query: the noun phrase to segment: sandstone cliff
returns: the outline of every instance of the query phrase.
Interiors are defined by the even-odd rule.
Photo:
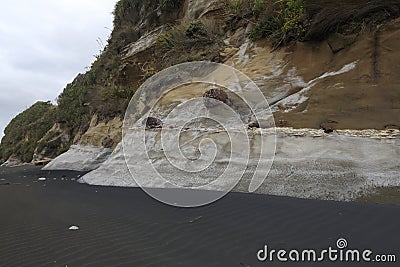
[[[114,149],[121,140],[121,125],[126,106],[139,87],[147,78],[168,67],[182,62],[203,60],[225,63],[234,67],[251,77],[261,89],[273,108],[277,126],[301,128],[366,129],[398,129],[400,124],[400,64],[399,42],[400,38],[399,1],[390,0],[365,2],[356,0],[336,1],[289,0],[285,1],[246,1],[228,0],[224,1],[204,0],[154,1],[120,0],[114,10],[114,29],[106,47],[87,73],[78,75],[74,81],[66,87],[58,99],[58,107],[52,107],[40,120],[46,119],[46,124],[38,130],[31,128],[16,135],[9,129],[25,127],[11,123],[0,147],[2,160],[12,157],[25,161],[38,161],[59,155],[73,145]]]

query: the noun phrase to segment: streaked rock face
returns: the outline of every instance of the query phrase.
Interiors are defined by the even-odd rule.
[[[122,142],[121,142],[112,153],[105,162],[96,169],[90,172],[81,178],[79,182],[94,185],[120,186],[125,187],[133,187],[138,186],[132,178],[126,165],[123,149]]]
[[[70,140],[70,136],[68,127],[63,123],[57,122],[53,126],[38,143],[42,144],[35,148],[32,163],[40,165],[42,162],[44,163],[55,157],[60,149],[65,149],[68,147]]]
[[[187,9],[185,14],[185,18],[188,19],[195,19],[200,18],[207,14],[207,13],[212,11],[216,9],[223,1],[211,0],[187,0]]]

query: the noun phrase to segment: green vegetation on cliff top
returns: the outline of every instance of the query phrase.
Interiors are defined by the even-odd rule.
[[[3,159],[7,159],[12,156],[25,162],[29,162],[32,160],[33,154],[38,142],[54,124],[55,120],[55,107],[49,102],[38,102],[14,118],[5,129],[5,135],[2,140],[0,147],[0,154]]]
[[[289,43],[293,41],[317,41],[325,39],[330,34],[335,32],[347,34],[358,33],[372,29],[377,25],[399,16],[400,12],[400,1],[396,0],[374,0],[370,1],[358,0],[339,0],[337,1],[327,0],[226,0],[230,11],[230,22],[233,28],[242,20],[253,23],[254,27],[250,34],[250,38],[254,40],[265,38],[269,39],[275,48]]]

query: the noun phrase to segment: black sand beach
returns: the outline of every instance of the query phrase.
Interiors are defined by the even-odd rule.
[[[285,264],[258,262],[256,254],[265,244],[274,249],[323,249],[335,246],[337,238],[347,238],[349,248],[370,249],[375,253],[396,254],[400,258],[400,206],[308,200],[269,196],[232,193],[214,204],[199,208],[189,209],[171,207],[155,201],[138,188],[117,188],[88,186],[74,181],[80,173],[74,172],[45,172],[32,165],[15,168],[0,168],[0,266],[276,266],[292,266],[291,262]],[[72,225],[80,226],[78,231],[67,230]],[[334,265],[352,266],[352,263],[338,263]],[[46,177],[47,181],[38,181],[38,177]],[[313,266],[309,262],[300,266]],[[376,266],[364,263],[359,266]],[[387,263],[383,266],[397,266]]]

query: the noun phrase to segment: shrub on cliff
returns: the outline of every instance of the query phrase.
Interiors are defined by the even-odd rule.
[[[305,8],[307,16],[310,18],[311,23],[309,29],[306,34],[305,40],[320,40],[326,38],[331,32],[348,33],[358,33],[363,30],[373,30],[376,26],[400,15],[400,0],[373,0],[369,1],[359,0],[342,0],[338,1],[318,0],[306,0]]]
[[[60,121],[66,122],[67,126],[72,129],[77,129],[90,121],[90,112],[86,102],[87,98],[88,91],[88,87],[77,85],[68,85],[60,95],[58,99],[57,120]]]
[[[179,24],[172,27],[165,33],[160,35],[157,40],[155,48],[155,54],[160,56],[163,59],[161,64],[157,64],[157,69],[161,70],[172,65],[193,61],[207,61],[220,62],[220,54],[224,49],[225,45],[223,41],[224,37],[221,22],[214,19],[200,19],[198,20],[183,20]]]
[[[376,26],[389,20],[400,16],[400,1],[396,0],[373,0],[369,1],[357,0],[340,0],[338,1],[328,0],[226,0],[226,5],[229,27],[234,29],[243,23],[252,23],[254,27],[249,36],[253,41],[262,38],[266,38],[271,41],[275,48],[281,46],[285,45],[292,41],[311,41],[324,39],[334,32],[349,34],[359,33],[363,31],[373,30]]]
[[[254,40],[265,37],[270,39],[275,47],[286,44],[293,40],[302,40],[307,32],[309,26],[309,22],[305,16],[304,2],[301,0],[288,0],[284,1],[277,1],[264,6],[264,10],[261,7],[260,1],[254,1],[258,4],[256,10],[258,10],[255,14],[259,21],[254,28],[250,35],[250,39]]]

